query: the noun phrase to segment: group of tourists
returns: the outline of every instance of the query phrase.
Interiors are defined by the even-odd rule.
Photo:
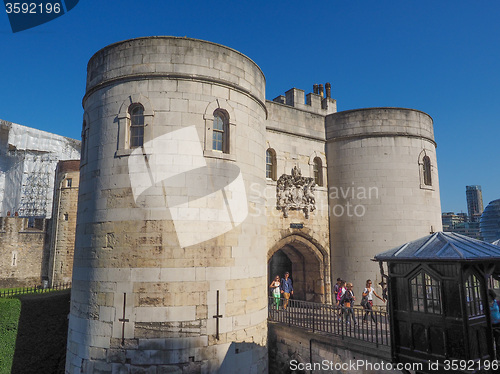
[[[345,315],[346,324],[350,324],[350,319],[355,326],[357,323],[354,313],[353,305],[356,300],[353,290],[353,284],[342,279],[338,278],[334,288],[334,294],[336,301],[336,306],[340,309],[339,317],[343,314]],[[363,323],[368,323],[367,318],[369,314],[373,321],[377,322],[373,313],[373,298],[374,296],[385,302],[386,300],[377,294],[372,286],[372,282],[369,278],[366,282],[366,286],[362,293],[361,306],[366,310],[362,319]]]
[[[276,310],[279,310],[280,301],[282,294],[284,299],[283,305],[283,309],[286,310],[288,305],[289,300],[291,295],[293,295],[293,286],[291,278],[289,276],[289,272],[286,272],[281,280],[278,274],[275,278],[271,283],[269,287],[270,287],[273,297]]]
[[[338,278],[334,288],[334,294],[340,317],[344,314],[347,325],[352,320],[353,324],[357,325],[353,307],[356,300],[353,290],[353,284],[342,279]],[[290,297],[293,293],[293,285],[289,272],[285,272],[283,279],[277,274],[269,287],[273,297],[273,304],[276,310],[279,310],[281,299],[284,298],[282,307],[285,311],[288,306]],[[362,321],[367,324],[369,314],[375,323],[376,319],[373,313],[373,298],[376,297],[385,302],[387,301],[377,294],[372,286],[372,282],[369,278],[362,293],[361,305],[365,311]]]

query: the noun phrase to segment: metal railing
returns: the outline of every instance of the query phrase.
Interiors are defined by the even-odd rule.
[[[63,290],[71,288],[71,282],[67,282],[65,283],[61,283],[57,284],[52,287],[44,287],[40,285],[36,285],[31,287],[27,287],[8,289],[0,291],[0,297],[9,297],[26,294],[39,293],[43,293],[60,290]]]
[[[371,311],[367,311],[361,307],[345,308],[332,305],[295,300],[289,300],[286,309],[284,309],[284,299],[280,299],[277,308],[274,298],[270,296],[268,307],[268,319],[277,322],[310,330],[313,332],[320,332],[339,336],[343,339],[346,337],[352,338],[380,345],[390,346],[390,337],[389,332],[390,328],[388,316],[387,312],[375,310]]]

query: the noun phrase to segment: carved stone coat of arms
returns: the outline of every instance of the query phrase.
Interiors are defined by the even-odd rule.
[[[297,210],[304,210],[305,218],[309,218],[309,213],[315,210],[315,201],[314,188],[316,184],[313,178],[301,176],[301,169],[296,166],[292,170],[291,175],[284,174],[278,179],[277,183],[276,192],[277,204],[276,208],[282,211],[285,218],[288,217],[288,212],[290,209]]]

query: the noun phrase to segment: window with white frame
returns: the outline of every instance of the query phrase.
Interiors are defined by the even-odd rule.
[[[426,313],[441,314],[441,286],[440,282],[422,270],[417,275],[410,279],[411,301],[412,303],[411,308],[413,311]]]
[[[466,299],[466,305],[468,316],[476,316],[484,314],[484,308],[483,301],[481,295],[481,283],[478,277],[471,273],[467,278],[465,283]]]
[[[203,115],[205,123],[205,127],[204,148],[203,153],[205,157],[236,161],[235,147],[236,131],[235,113],[229,102],[226,100],[219,98],[208,104]]]
[[[313,161],[313,176],[315,183],[319,186],[323,186],[323,180],[322,163],[321,159],[319,157],[315,157]]]
[[[270,179],[275,180],[277,179],[276,174],[276,155],[275,151],[271,148],[266,149],[266,178]]]
[[[227,116],[224,112],[220,110],[216,110],[214,113],[213,127],[212,130],[212,150],[219,151],[224,153],[228,153],[229,147],[229,130],[228,126],[229,122]]]

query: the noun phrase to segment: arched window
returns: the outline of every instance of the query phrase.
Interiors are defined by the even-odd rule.
[[[424,156],[423,161],[423,172],[424,184],[428,186],[431,186],[432,184],[431,173],[431,162],[429,156]]]
[[[322,166],[322,162],[320,158],[319,157],[315,157],[313,161],[313,176],[315,183],[319,186],[323,186],[323,179]]]
[[[420,153],[418,159],[419,174],[420,182],[420,188],[424,189],[433,190],[432,181],[432,169],[431,158],[430,155],[434,154],[430,150],[424,149]]]
[[[276,156],[275,152],[272,148],[268,148],[266,152],[266,178],[274,180],[276,180]]]
[[[411,310],[418,312],[441,314],[441,287],[440,282],[435,279],[428,274],[422,271],[410,280],[411,291],[411,295],[410,299],[412,303]]]
[[[144,142],[144,107],[140,104],[132,104],[129,109],[130,120],[129,133],[129,148],[135,148],[143,146]]]
[[[220,151],[224,153],[228,153],[229,146],[228,119],[226,115],[220,110],[215,110],[214,114],[212,138],[212,150]]]

